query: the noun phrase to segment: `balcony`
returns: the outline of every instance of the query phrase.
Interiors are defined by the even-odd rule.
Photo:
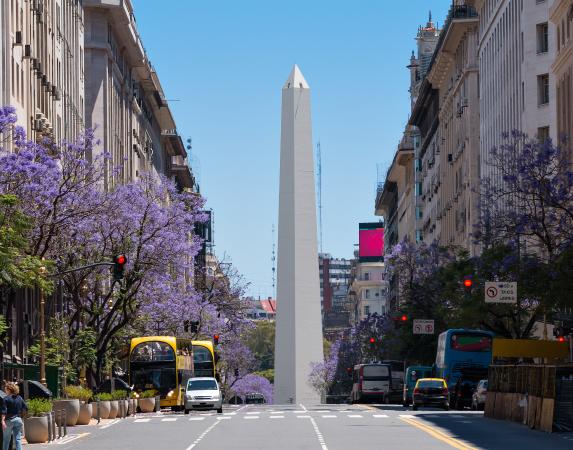
[[[190,166],[189,166],[187,158],[178,155],[171,157],[171,163],[170,172],[172,176],[175,176],[177,182],[181,188],[185,188],[192,189],[194,185],[194,180]]]

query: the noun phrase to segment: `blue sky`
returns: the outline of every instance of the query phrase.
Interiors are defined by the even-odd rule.
[[[336,0],[315,0],[279,2],[275,0],[160,0],[132,0],[139,31],[149,56],[158,73],[167,98],[174,100],[171,104],[180,134],[193,140],[192,154],[196,162],[202,192],[215,216],[215,251],[220,258],[225,254],[251,284],[250,294],[272,296],[271,277],[272,226],[277,223],[278,206],[281,88],[295,62],[299,65],[312,91],[313,139],[321,142],[323,179],[323,250],[339,257],[351,257],[358,239],[358,222],[378,219],[373,213],[378,164],[385,170],[390,162],[409,114],[409,75],[407,66],[418,26],[426,23],[430,8],[435,21],[442,23],[451,3],[447,0],[410,0],[406,2],[379,0],[340,1]]]

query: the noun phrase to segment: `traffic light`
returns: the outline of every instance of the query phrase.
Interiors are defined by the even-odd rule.
[[[370,347],[371,349],[375,349],[376,339],[374,337],[370,337],[369,340]]]
[[[352,373],[353,369],[351,367],[347,367],[346,370],[347,373],[349,377],[352,377]]]
[[[199,321],[191,321],[190,324],[190,329],[192,333],[197,333],[199,328]]]
[[[127,257],[123,254],[119,254],[121,255],[116,255],[114,258],[113,273],[113,277],[115,281],[119,281],[123,279],[124,275],[125,264],[127,263]]]
[[[471,294],[473,285],[473,277],[470,275],[466,275],[463,280],[463,282],[464,292],[467,294]]]
[[[186,320],[183,322],[184,332],[189,332],[190,322],[189,320]]]
[[[400,322],[404,323],[408,321],[408,316],[406,314],[402,314],[400,318]]]
[[[213,342],[215,346],[219,344],[219,338],[220,338],[219,334],[215,334],[213,337]]]
[[[564,342],[566,341],[568,336],[573,333],[573,328],[565,326],[558,326],[554,327],[553,332],[554,337],[556,337],[559,342]]]
[[[239,377],[239,370],[240,369],[236,368],[234,370],[234,375],[235,377]]]

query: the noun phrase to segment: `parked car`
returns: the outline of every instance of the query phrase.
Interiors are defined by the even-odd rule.
[[[245,403],[248,404],[261,404],[265,403],[265,399],[263,395],[259,393],[250,393],[252,394],[247,394],[245,398]]]
[[[446,410],[449,410],[449,393],[446,381],[440,378],[421,378],[416,383],[413,393],[412,409],[415,411],[420,407],[427,406],[436,406],[441,407]]]
[[[431,377],[432,372],[432,368],[429,366],[411,366],[406,369],[403,388],[402,403],[404,407],[408,407],[412,401],[412,394],[417,381],[422,378],[427,378]]]
[[[483,379],[479,381],[479,382],[472,396],[472,400],[471,407],[472,410],[484,410],[487,392],[488,384],[488,379]]]
[[[114,377],[113,382],[114,380],[114,390],[121,390],[129,392],[133,391],[131,387],[127,382],[120,378]],[[97,391],[99,393],[111,393],[111,379],[106,379],[98,386]]]
[[[190,410],[194,409],[209,410],[216,410],[218,414],[222,413],[222,405],[223,399],[219,384],[215,378],[211,377],[195,377],[188,380],[185,393],[185,402],[184,406],[185,414],[188,414]]]

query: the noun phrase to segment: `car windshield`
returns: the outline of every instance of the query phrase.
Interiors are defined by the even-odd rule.
[[[418,387],[421,388],[444,388],[444,383],[440,380],[420,380],[418,383]]]
[[[213,380],[189,380],[187,387],[187,390],[217,390],[217,385],[215,381]]]

